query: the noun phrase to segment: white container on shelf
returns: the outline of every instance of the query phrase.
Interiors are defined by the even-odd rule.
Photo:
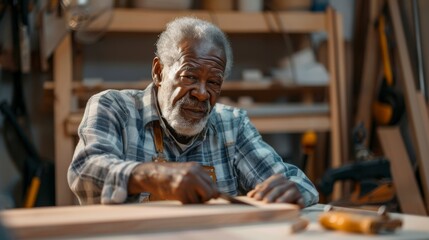
[[[192,5],[192,0],[133,0],[132,2],[132,6],[136,8],[156,9],[175,10],[181,10],[190,9]]]
[[[262,11],[263,7],[263,0],[238,0],[238,4],[237,6],[239,11],[246,12],[255,12]]]

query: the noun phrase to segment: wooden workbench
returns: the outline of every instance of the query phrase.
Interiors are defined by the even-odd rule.
[[[20,231],[16,236],[22,236],[17,239],[26,239],[31,238],[32,234],[39,235],[39,239],[113,239],[117,240],[138,239],[268,239],[373,239],[429,239],[429,218],[414,215],[392,214],[394,217],[403,218],[403,228],[391,234],[375,235],[364,235],[324,230],[318,222],[318,217],[323,211],[324,205],[320,204],[301,210],[290,204],[279,205],[271,204],[256,208],[251,206],[223,204],[214,207],[205,205],[182,205],[175,203],[148,203],[150,204],[77,206],[30,209],[8,210],[0,212],[3,223],[13,232]],[[297,219],[307,219],[310,223],[306,229],[296,232],[292,228],[296,227]],[[144,216],[144,212],[151,208],[154,210]],[[36,230],[44,226],[41,233]],[[37,227],[28,229],[29,225]],[[152,217],[146,217],[153,213]]]

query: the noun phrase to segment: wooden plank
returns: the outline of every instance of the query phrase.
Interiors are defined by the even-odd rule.
[[[336,67],[335,55],[334,32],[334,11],[332,8],[328,8],[326,15],[326,25],[328,37],[327,41],[328,63],[328,67],[330,75],[329,90],[330,113],[331,129],[331,161],[330,168],[339,168],[342,164],[341,155],[341,140],[339,104],[338,73]],[[335,186],[332,196],[333,199],[337,199],[342,196],[341,185],[338,181]]]
[[[368,22],[364,54],[363,67],[357,106],[357,111],[354,124],[357,126],[362,122],[369,136],[364,141],[364,145],[368,147],[368,141],[370,138],[369,134],[372,128],[372,105],[374,101],[375,89],[378,73],[378,69],[380,69],[380,52],[378,47],[377,34],[374,25],[380,10],[381,0],[370,0],[369,3],[369,22]]]
[[[270,81],[268,82],[248,82],[240,80],[231,81],[228,80],[223,83],[222,88],[222,92],[227,91],[264,91],[262,92],[279,90],[284,91],[297,92],[295,91],[321,92],[326,89],[326,85],[300,85],[296,84],[286,85],[274,83]],[[82,82],[72,81],[72,88],[74,92],[88,92],[101,91],[109,89],[145,89],[153,80],[142,80],[140,81],[118,81],[98,82],[93,84],[89,84]],[[46,90],[54,90],[54,82],[50,81],[45,81],[43,88]]]
[[[397,0],[388,0],[389,9],[393,24],[395,39],[397,43],[397,49],[399,56],[399,60],[401,68],[402,78],[404,89],[406,107],[411,131],[415,146],[414,147],[419,167],[421,182],[425,199],[426,208],[429,208],[429,146],[428,137],[423,129],[429,129],[429,122],[427,114],[423,114],[419,106],[416,96],[416,90],[415,81],[411,66],[409,53],[408,52],[398,4]]]
[[[428,111],[425,98],[422,92],[417,92],[416,95],[419,111],[421,115],[422,119],[421,120],[425,123],[422,125],[422,129],[420,129],[421,133],[422,131],[426,137],[429,137],[429,118]],[[429,139],[427,138],[428,143],[429,143]],[[429,211],[429,207],[428,205],[428,209]]]
[[[305,116],[296,116],[274,117],[264,117],[266,118],[258,117],[250,117],[251,122],[253,123],[260,133],[276,133],[283,132],[296,133],[300,133],[304,132],[308,130],[321,131],[329,131],[331,127],[331,123],[330,119],[328,115],[309,116],[303,115]]]
[[[265,33],[273,31],[272,27],[270,25],[266,20],[266,14],[258,12],[246,13],[243,12],[239,13],[231,11],[220,11],[218,12],[213,12],[212,15],[213,22],[219,26],[222,30],[226,32],[243,33]]]
[[[180,229],[195,229],[211,227],[228,226],[232,224],[238,224],[298,219],[300,212],[298,206],[290,204],[265,204],[243,197],[239,198],[256,204],[256,206],[232,204],[220,199],[212,200],[210,204],[183,205],[176,201],[154,202],[142,204],[77,206],[11,210],[0,212],[0,216],[7,227],[20,239],[39,238],[39,239],[78,236],[88,236],[98,234],[114,234],[135,232],[162,232]]]
[[[280,30],[287,33],[302,33],[319,32],[324,32],[328,31],[327,25],[327,21],[324,13],[319,13],[300,11],[278,11],[274,12],[267,12],[266,19],[269,26],[272,26],[275,32],[280,32]],[[280,24],[278,24],[276,19],[280,19]]]
[[[138,9],[119,9],[114,10],[113,18],[107,30],[109,32],[160,32],[165,29],[165,24],[175,18],[183,16],[194,16],[217,24],[221,27],[223,31],[237,33],[243,32],[250,33],[259,33],[280,32],[272,12],[244,13],[245,12],[207,11],[196,10],[188,11],[166,11]],[[324,13],[298,12],[279,12],[279,16],[286,32],[295,33],[305,33],[317,31],[326,31],[326,26]],[[90,29],[99,30],[103,27],[103,23],[97,21],[90,25]]]
[[[427,215],[422,196],[418,187],[419,186],[415,177],[415,174],[412,168],[410,159],[409,158],[401,134],[399,127],[379,127],[377,130],[378,136],[385,155],[388,159],[390,163],[393,180],[396,191],[396,195],[398,199],[402,212],[408,214],[423,215]]]
[[[271,133],[286,132],[297,133],[309,130],[315,130],[313,131],[323,132],[330,131],[331,125],[330,118],[328,114],[305,114],[303,115],[292,115],[278,116],[254,117],[250,116],[251,123],[253,123],[260,133]],[[66,121],[65,128],[66,133],[72,136],[76,136],[78,127],[82,119],[83,113],[82,112],[70,114]]]
[[[160,32],[164,30],[167,23],[174,19],[178,17],[185,16],[192,16],[209,21],[213,21],[207,11],[170,11],[154,10],[132,9],[115,9],[114,12],[113,18],[107,30],[107,31],[112,32]],[[98,29],[103,25],[98,23],[94,23],[91,27],[95,29]]]
[[[59,16],[53,12],[49,13],[43,12],[40,15],[40,27],[39,34],[40,38],[39,42],[40,50],[40,58],[42,69],[45,71],[47,71],[49,67],[47,62],[52,53],[53,53],[58,45],[67,34],[68,30],[66,27],[66,23],[65,18]]]
[[[343,164],[348,162],[350,160],[349,153],[349,147],[351,144],[351,139],[349,135],[349,131],[348,111],[350,104],[348,101],[348,94],[352,94],[348,92],[348,83],[346,78],[345,53],[344,54],[345,47],[343,29],[343,23],[342,18],[340,14],[336,12],[334,15],[334,24],[335,44],[336,62],[338,74],[337,76],[338,80],[338,96],[339,114],[341,133],[341,142],[343,143],[341,146],[341,156]]]
[[[67,35],[59,45],[54,53],[54,64],[53,75],[55,83],[54,94],[54,117],[55,139],[55,173],[56,205],[68,205],[73,204],[73,195],[67,183],[67,172],[73,153],[74,146],[73,139],[64,130],[64,125],[71,110],[71,93],[72,71],[72,61],[71,40],[71,36]]]

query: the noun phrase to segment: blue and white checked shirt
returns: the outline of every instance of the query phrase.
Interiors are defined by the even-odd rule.
[[[150,162],[156,154],[152,124],[154,120],[159,120],[152,83],[146,90],[108,90],[93,96],[88,103],[81,123],[78,130],[80,140],[76,148],[68,173],[69,186],[78,198],[81,204],[107,203],[119,203],[137,201],[138,196],[128,196],[127,191],[128,179],[133,168],[141,162]],[[164,134],[164,154],[169,161],[180,162],[197,162],[209,166],[214,166],[219,190],[232,195],[242,195],[253,189],[256,185],[276,173],[281,173],[296,184],[304,197],[306,207],[318,202],[318,193],[314,186],[304,173],[295,166],[283,162],[282,158],[264,141],[247,116],[245,111],[218,103],[213,109],[209,118],[205,136],[201,134],[188,149],[182,152],[174,141]]]

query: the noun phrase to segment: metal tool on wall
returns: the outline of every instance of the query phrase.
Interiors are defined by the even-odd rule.
[[[379,40],[383,66],[383,77],[378,96],[373,106],[373,114],[377,123],[381,125],[393,125],[398,123],[405,111],[405,105],[402,93],[397,90],[396,85],[396,74],[394,72],[394,60],[392,60],[394,55],[390,52],[394,49],[393,36],[387,8],[386,6],[379,17],[376,25],[379,35]]]

